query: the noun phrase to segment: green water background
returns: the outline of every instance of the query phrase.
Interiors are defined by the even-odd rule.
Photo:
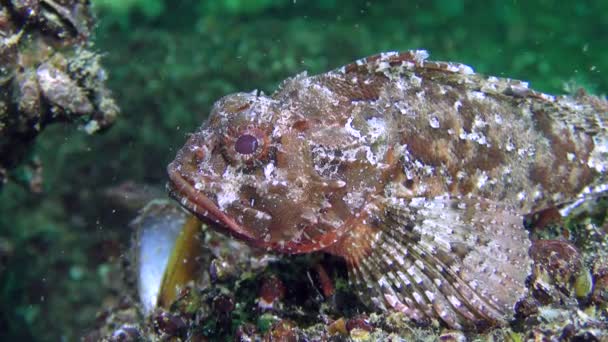
[[[605,94],[608,89],[608,1],[497,1],[361,1],[313,0],[305,1],[231,0],[227,1],[97,0],[98,20],[96,48],[106,53],[103,61],[109,76],[108,82],[123,112],[115,126],[102,135],[88,136],[71,125],[58,124],[48,128],[39,138],[35,152],[44,164],[44,194],[30,194],[14,184],[6,186],[0,195],[0,238],[11,245],[13,252],[0,263],[0,339],[74,340],[92,327],[97,313],[120,296],[122,290],[116,277],[119,261],[129,243],[128,215],[104,197],[103,190],[127,180],[162,186],[166,180],[165,167],[190,132],[200,125],[214,101],[225,94],[256,89],[272,92],[280,81],[299,72],[319,73],[368,55],[391,50],[428,49],[432,59],[458,61],[472,66],[477,72],[529,81],[534,89],[552,93],[572,92],[581,87],[594,94]]]

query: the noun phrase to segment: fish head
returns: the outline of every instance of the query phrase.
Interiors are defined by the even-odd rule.
[[[300,108],[287,96],[282,99],[255,93],[238,93],[221,98],[214,106],[207,120],[197,132],[191,135],[168,168],[170,194],[191,212],[218,230],[245,241],[252,245],[277,252],[302,253],[321,249],[335,242],[344,232],[357,209],[346,205],[347,181],[338,171],[341,165],[334,165],[335,171],[332,175],[324,174],[318,163],[328,163],[320,160],[313,150],[326,141],[335,143],[340,140],[339,134],[319,134],[322,125],[327,133],[327,117],[320,111],[326,105],[315,101],[306,108]]]

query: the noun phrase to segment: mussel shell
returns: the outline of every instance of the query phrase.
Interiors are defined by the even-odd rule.
[[[137,282],[138,295],[144,315],[151,313],[157,306],[166,307],[170,306],[177,296],[179,289],[195,278],[198,273],[198,267],[197,258],[200,254],[200,242],[197,237],[200,230],[200,222],[196,219],[179,208],[172,202],[161,200],[152,200],[142,211],[132,224],[136,231],[133,253]]]

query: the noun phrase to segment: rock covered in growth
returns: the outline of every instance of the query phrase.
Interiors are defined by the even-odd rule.
[[[286,81],[271,97],[257,92],[228,95],[216,103],[206,123],[188,141],[168,168],[171,194],[187,209],[219,230],[266,250],[285,253],[329,252],[346,260],[351,280],[362,299],[378,309],[400,311],[418,324],[432,324],[435,320],[455,329],[477,329],[506,324],[513,318],[514,306],[525,293],[525,282],[531,271],[530,240],[523,226],[523,216],[546,208],[560,207],[564,215],[589,200],[606,195],[608,159],[608,102],[582,93],[575,97],[546,95],[529,89],[524,82],[475,74],[470,67],[455,63],[428,61],[426,51],[378,54],[318,76],[299,75]]]
[[[93,22],[88,1],[74,0],[59,1],[45,0],[19,1],[3,1],[0,8],[0,86],[0,185],[10,177],[10,171],[22,163],[32,142],[45,126],[56,121],[74,121],[80,123],[87,133],[93,133],[110,125],[118,114],[118,108],[105,85],[106,74],[100,63],[100,56],[90,50],[88,40]],[[25,166],[39,173],[40,168],[29,160]],[[29,180],[27,185],[32,190],[37,190],[39,183]]]
[[[537,299],[542,302],[553,301],[557,301],[560,295],[572,296],[573,292],[577,294],[576,297],[585,297],[590,292],[591,276],[588,269],[585,266],[581,254],[574,245],[566,241],[558,240],[535,240],[530,250],[530,254],[534,261],[534,269],[531,286]]]
[[[322,341],[331,340],[376,341],[400,340],[481,341],[491,340],[500,341],[544,339],[549,340],[601,340],[608,337],[608,323],[606,315],[606,285],[601,281],[606,265],[605,260],[593,260],[594,293],[588,299],[580,298],[573,292],[563,291],[561,274],[556,278],[546,278],[562,295],[559,300],[546,304],[534,300],[538,283],[528,282],[529,290],[527,298],[533,310],[524,314],[520,307],[513,328],[501,327],[480,332],[470,331],[463,332],[438,326],[418,327],[402,312],[372,313],[355,300],[340,304],[340,300],[328,299],[324,302],[314,301],[317,290],[305,273],[312,268],[310,260],[303,262],[306,256],[292,256],[271,262],[266,268],[258,268],[253,264],[243,266],[238,276],[221,281],[208,282],[210,271],[199,274],[201,278],[167,309],[158,309],[150,319],[134,313],[142,306],[128,301],[99,315],[97,330],[89,332],[87,341],[108,340],[122,336],[154,340],[170,336],[196,336],[213,340],[263,340],[267,338],[297,335],[298,340]],[[539,257],[534,266],[554,271],[554,266],[573,262],[570,248],[550,242],[543,249],[547,253],[535,252]],[[285,280],[286,290],[280,304],[269,310],[260,310],[259,297],[266,281],[276,276]],[[253,250],[235,249],[234,240],[205,229],[205,246],[221,246],[217,252],[221,255],[242,253],[244,262]],[[598,245],[592,243],[589,249],[577,244],[582,259],[590,259],[603,252]],[[338,258],[325,257],[324,265],[341,267]],[[331,281],[344,284],[342,275],[329,271]],[[337,285],[338,290],[351,296],[354,289]],[[548,260],[540,260],[552,255],[551,250],[559,251]],[[213,252],[209,251],[202,257],[208,259]]]

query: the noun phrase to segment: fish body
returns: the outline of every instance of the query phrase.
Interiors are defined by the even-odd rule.
[[[473,329],[506,324],[513,315],[515,305],[525,292],[525,281],[531,270],[530,241],[522,223],[524,215],[551,207],[569,208],[606,193],[608,160],[608,102],[593,96],[552,96],[529,89],[525,82],[475,74],[470,67],[456,63],[428,61],[426,51],[380,53],[318,76],[298,75],[285,81],[270,97],[259,92],[230,94],[216,102],[207,121],[189,139],[168,168],[171,194],[186,208],[217,229],[257,247],[280,253],[328,252],[345,258],[351,280],[363,300],[380,309],[402,311],[418,323],[439,319],[451,328]]]

